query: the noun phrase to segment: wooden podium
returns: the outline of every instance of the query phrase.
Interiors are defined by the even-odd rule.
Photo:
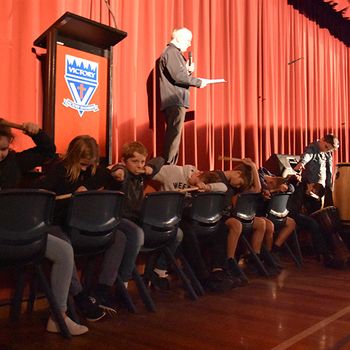
[[[46,49],[46,54],[41,56],[43,72],[43,129],[54,139],[58,153],[64,153],[69,142],[77,135],[88,134],[94,137],[100,145],[101,158],[110,164],[113,153],[111,147],[112,135],[112,48],[127,36],[126,32],[91,20],[72,13],[67,12],[34,41],[34,45]]]

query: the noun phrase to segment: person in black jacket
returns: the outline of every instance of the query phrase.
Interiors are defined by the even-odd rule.
[[[160,157],[152,159],[146,163],[148,152],[145,146],[140,142],[135,141],[123,145],[121,157],[121,163],[114,165],[111,169],[111,174],[114,179],[114,183],[109,188],[119,190],[125,193],[125,197],[123,215],[118,228],[124,232],[127,238],[126,249],[120,268],[119,274],[126,287],[131,276],[134,268],[136,259],[140,249],[144,243],[144,232],[139,223],[140,212],[142,203],[144,196],[144,181],[151,178],[156,175],[164,163],[164,159]],[[158,259],[156,267],[152,276],[147,276],[152,280],[153,284],[161,288],[161,285],[167,288],[167,267],[163,258]],[[182,239],[182,231],[178,229],[176,239],[169,248],[175,251]]]
[[[31,137],[37,146],[20,152],[9,149],[14,137],[10,128],[4,125],[0,124],[0,190],[12,189],[20,186],[23,175],[28,171],[37,166],[41,166],[47,160],[55,157],[55,146],[53,142],[46,133],[41,130],[38,125],[30,122],[22,123],[23,132]],[[67,325],[69,332],[73,335],[80,335],[88,332],[88,328],[73,321],[66,315],[69,286],[71,281],[74,261],[73,249],[69,243],[53,235],[51,231],[47,236],[47,244],[44,256],[52,262],[51,279],[51,285],[54,297],[58,307]],[[60,332],[59,328],[54,319],[50,317],[47,324],[47,331],[54,333]]]
[[[105,187],[108,180],[112,180],[109,170],[99,164],[99,147],[95,139],[88,135],[79,135],[70,142],[66,153],[61,160],[55,163],[37,185],[38,187],[56,192],[57,195],[70,194],[76,192],[91,190],[97,190]],[[123,232],[116,230],[115,233],[114,243],[105,251],[102,266],[98,279],[98,283],[95,287],[92,293],[94,297],[90,296],[81,284],[75,270],[72,277],[72,281],[70,291],[80,312],[90,321],[97,321],[105,315],[105,311],[114,313],[116,309],[115,301],[113,297],[113,286],[116,280],[120,263],[123,256],[126,242],[126,238]],[[54,223],[64,231],[68,209],[69,199],[56,200],[54,219]],[[67,239],[66,235],[59,234],[63,239]]]
[[[10,147],[13,140],[14,136],[10,128],[4,125],[0,124],[0,189],[19,188],[24,174],[36,167],[45,164],[43,163],[54,158],[56,149],[54,144],[50,137],[45,132],[40,129],[38,125],[30,122],[26,122],[22,124],[25,134],[31,137],[36,146],[32,148],[19,152],[17,152]]]
[[[164,158],[167,164],[176,164],[178,159],[178,154],[182,129],[187,108],[189,108],[189,87],[194,86],[201,89],[207,85],[207,80],[193,77],[191,75],[194,70],[194,63],[188,62],[183,55],[191,45],[192,35],[191,31],[186,28],[180,28],[174,30],[172,34],[172,40],[166,47],[161,55],[159,62],[160,80],[160,91],[161,109],[164,113],[167,127],[166,128],[164,147]]]

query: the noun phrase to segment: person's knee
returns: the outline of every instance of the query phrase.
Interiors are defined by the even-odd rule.
[[[123,246],[125,247],[127,240],[126,236],[125,235],[122,231],[118,230],[115,231],[114,243],[120,245],[118,246]]]
[[[179,227],[176,234],[176,242],[180,244],[183,239],[183,235],[184,236],[183,232]]]
[[[265,220],[266,228],[266,234],[269,235],[273,235],[274,229],[274,225],[272,221],[267,219]]]
[[[295,220],[289,217],[287,217],[286,221],[286,225],[291,231],[295,230],[296,226],[296,224]]]
[[[140,247],[144,245],[144,231],[140,228],[136,230],[135,231],[135,239],[134,241],[137,246]]]
[[[139,247],[143,246],[144,242],[144,232],[142,228],[136,224],[126,219],[122,219],[118,227],[118,229],[122,231],[125,234],[126,238],[127,244]]]
[[[253,229],[254,231],[265,232],[266,228],[266,223],[264,219],[259,217],[255,217],[253,223]]]
[[[63,263],[67,265],[67,267],[69,266],[73,267],[74,261],[74,253],[72,245],[68,242],[56,237],[53,237],[49,235],[48,238],[47,248],[47,252],[46,257],[54,261]]]
[[[225,223],[228,229],[229,234],[236,234],[240,235],[240,234],[242,231],[242,223],[238,220],[234,218],[230,218],[226,220]]]

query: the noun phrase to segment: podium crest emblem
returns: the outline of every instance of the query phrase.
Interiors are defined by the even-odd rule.
[[[81,118],[85,112],[95,112],[99,111],[99,106],[96,104],[89,104],[98,86],[98,63],[92,61],[66,54],[65,59],[65,80],[71,94],[72,99],[64,98],[63,103],[64,107],[75,109],[78,113]]]

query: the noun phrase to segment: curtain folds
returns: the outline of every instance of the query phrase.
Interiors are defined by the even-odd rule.
[[[330,132],[338,134],[342,146],[335,155],[336,162],[350,162],[349,107],[350,93],[349,84],[349,47],[330,34],[328,30],[300,13],[284,0],[108,0],[118,27],[128,33],[127,38],[114,48],[113,83],[113,156],[116,162],[122,144],[137,139],[147,146],[151,155],[161,155],[164,132],[164,123],[158,106],[156,61],[169,39],[173,28],[185,26],[193,31],[192,51],[198,77],[226,79],[227,83],[213,85],[202,89],[191,88],[191,105],[180,148],[180,164],[196,164],[200,169],[231,168],[234,163],[217,160],[219,155],[234,157],[250,157],[261,165],[272,153],[299,154],[309,142]],[[58,18],[67,11],[113,26],[113,21],[104,0],[7,0],[0,3],[1,22],[0,54],[2,83],[0,87],[1,105],[0,117],[11,119],[15,122],[34,121],[41,124],[42,100],[40,63],[31,49],[34,40]],[[27,138],[18,138],[14,146],[21,148],[29,146]]]

